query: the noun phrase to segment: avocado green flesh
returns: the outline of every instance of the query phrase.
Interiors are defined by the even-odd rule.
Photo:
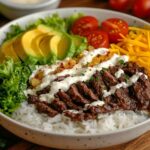
[[[81,51],[87,49],[87,42],[86,38],[78,36],[79,35],[72,35],[72,39],[74,43],[76,48],[75,55],[77,55],[81,53]]]
[[[0,55],[1,59],[4,59],[2,57],[6,58],[9,57],[13,58],[16,62],[17,60],[18,62],[19,58],[16,53],[14,49],[12,44],[14,41],[14,39],[7,41],[2,45],[2,46],[0,50],[1,55],[0,53],[1,57]]]
[[[42,39],[41,40],[39,44],[39,46],[43,53],[46,58],[51,52],[51,49],[49,45],[50,41],[52,37],[53,36],[47,36]]]
[[[59,31],[51,27],[49,27],[45,25],[40,25],[35,28],[19,35],[12,39],[6,43],[3,44],[0,49],[3,53],[1,54],[0,52],[0,57],[2,61],[4,56],[9,56],[13,58],[15,60],[20,60],[25,61],[28,59],[30,59],[41,62],[41,64],[49,62],[53,62],[57,59],[63,60],[66,57],[72,57],[78,54],[83,50],[86,49],[87,43],[87,41],[82,37],[74,35],[69,35],[69,34],[65,32]]]

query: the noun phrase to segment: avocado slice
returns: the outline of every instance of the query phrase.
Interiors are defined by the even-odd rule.
[[[87,39],[84,37],[83,37],[76,35],[71,35],[71,36],[76,48],[75,55],[76,55],[80,54],[83,50],[87,49]]]
[[[57,57],[59,59],[64,59],[66,57],[72,57],[74,54],[75,50],[75,46],[71,38],[68,34],[64,33],[62,34],[56,35],[52,38],[50,42],[50,46],[52,53],[54,53]]]
[[[57,56],[58,59],[64,59],[66,57],[72,57],[74,55],[75,51],[75,45],[70,35],[64,32],[60,31],[48,26],[44,25],[40,25],[36,28],[39,30],[44,33],[48,33],[46,34],[51,35],[53,36],[50,41],[50,47],[52,56],[53,54]]]
[[[34,38],[43,33],[39,31],[40,30],[34,29],[29,31],[28,31],[21,35],[17,37],[18,38],[14,41],[13,46],[16,52],[20,59],[24,60],[26,58],[30,56],[37,58],[41,58],[42,57],[42,53],[37,49],[33,49],[32,46],[32,42]]]
[[[38,51],[38,49],[32,49],[32,42],[34,38],[42,34],[42,32],[38,31],[40,30],[34,29],[32,30],[31,30],[25,33],[22,37],[21,42],[22,46],[27,54],[28,54],[35,57],[42,57],[42,55],[41,51]]]
[[[37,26],[37,28],[40,32],[45,33],[52,35],[64,34],[62,32],[55,29],[51,27],[41,24]]]
[[[33,39],[31,45],[32,49],[36,50],[40,52],[42,56],[43,57],[47,56],[44,51],[40,48],[40,44],[43,39],[47,36],[49,35],[45,34],[42,34],[40,35],[39,35]]]
[[[10,40],[5,42],[6,43],[3,43],[0,50],[1,56],[2,58],[2,55],[5,59],[5,57],[9,57],[13,59],[15,61],[19,61],[19,57],[17,55],[13,47],[13,42],[17,39],[15,38],[14,38]]]
[[[53,36],[52,35],[48,35],[48,36],[43,37],[40,42],[39,45],[39,46],[45,57],[48,57],[51,53],[51,49],[49,45],[51,40]]]
[[[16,37],[16,41],[15,39],[13,43],[12,42],[13,48],[15,51],[18,57],[22,60],[24,60],[27,56],[27,55],[24,50],[21,44],[21,36],[23,35],[18,35],[20,36]]]

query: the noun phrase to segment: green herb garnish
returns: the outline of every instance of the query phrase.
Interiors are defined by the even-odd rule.
[[[118,62],[120,63],[118,64],[124,65],[125,64],[124,60],[120,59]]]

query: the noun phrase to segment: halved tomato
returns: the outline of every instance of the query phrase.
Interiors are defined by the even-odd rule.
[[[124,36],[128,34],[128,23],[125,21],[121,19],[117,18],[111,18],[109,19],[108,19],[102,22],[102,30],[103,30],[108,33],[110,42],[112,43],[116,43],[120,40],[118,39],[122,39],[122,36],[120,35],[124,35]]]
[[[108,48],[109,46],[109,40],[108,35],[105,31],[99,30],[93,30],[95,31],[85,32],[84,35],[87,39],[89,45],[93,46],[94,48],[98,48],[103,47]]]
[[[83,33],[87,31],[89,31],[96,30],[98,27],[98,21],[95,17],[91,16],[84,16],[76,20],[73,24],[71,28],[71,32],[74,34],[81,35],[81,37]]]

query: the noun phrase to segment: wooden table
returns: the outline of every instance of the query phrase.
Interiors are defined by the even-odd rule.
[[[4,136],[7,140],[11,141],[8,149],[11,150],[28,150],[32,149],[37,150],[49,150],[47,149],[53,150],[50,148],[45,148],[31,143],[17,137],[4,129],[5,128],[0,127],[0,135]],[[107,148],[99,149],[100,150],[150,150],[150,131],[140,137],[128,143],[127,143],[120,145]],[[60,7],[86,7],[103,8],[110,9],[108,5],[107,0],[74,0],[72,3],[72,0],[62,0]],[[8,22],[10,21],[4,17],[0,15],[0,26]],[[150,22],[150,18],[147,18],[146,21]]]

